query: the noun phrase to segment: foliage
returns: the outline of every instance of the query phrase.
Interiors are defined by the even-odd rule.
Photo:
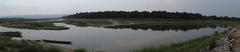
[[[210,20],[208,19],[217,20],[239,20],[239,18],[231,17],[224,16],[220,17],[214,16],[204,16],[198,13],[194,13],[180,12],[175,12],[159,11],[105,11],[101,12],[82,12],[66,16],[62,17],[65,18],[83,18],[92,19],[97,18],[101,19],[102,18],[158,18],[173,19],[206,19]]]

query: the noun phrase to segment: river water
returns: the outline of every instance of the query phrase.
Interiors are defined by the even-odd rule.
[[[173,30],[163,31],[141,30],[123,29],[113,29],[97,27],[80,27],[63,23],[55,23],[55,25],[60,26],[65,26],[71,28],[68,30],[36,30],[24,29],[8,28],[4,27],[0,27],[0,31],[2,32],[11,31],[19,31],[21,32],[23,37],[22,38],[18,38],[16,37],[13,39],[17,39],[36,40],[47,40],[66,41],[70,41],[71,43],[72,44],[67,44],[49,43],[51,44],[67,48],[74,49],[83,48],[96,51],[94,50],[109,52],[127,52],[141,48],[145,47],[156,46],[164,45],[168,45],[172,43],[177,43],[182,42],[196,38],[208,35],[210,35],[217,31],[221,32],[228,28],[224,28],[220,27],[212,28],[207,28],[195,29],[187,31],[177,31]]]

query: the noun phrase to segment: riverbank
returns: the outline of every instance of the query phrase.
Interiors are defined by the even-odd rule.
[[[222,35],[220,39],[217,40],[216,45],[212,50],[208,51],[209,52],[240,52],[239,48],[240,50],[240,45],[239,47],[240,43],[239,45],[240,41],[240,34],[239,36],[240,32],[240,27],[238,26],[236,26],[230,29],[229,30],[229,31]]]
[[[75,50],[71,49],[58,46],[50,44],[45,42],[41,42],[32,40],[21,40],[13,39],[15,36],[15,38],[17,37],[21,38],[22,37],[22,33],[20,32],[0,32],[0,52],[86,52],[86,50],[84,49],[79,49]]]
[[[61,26],[56,26],[52,23],[54,22],[28,22],[22,21],[24,22],[4,22],[0,23],[1,26],[5,27],[16,28],[25,29],[29,29],[42,30],[66,30],[70,28]]]
[[[27,40],[14,40],[10,38],[21,35],[21,33],[19,32],[0,32],[0,52],[64,52],[64,50],[62,50],[52,45],[50,46],[51,45],[45,46],[48,44],[44,45],[44,43],[38,43],[33,41]]]
[[[240,48],[239,44],[240,40],[240,27],[234,27],[221,33],[216,33],[210,36],[206,36],[198,38],[191,40],[181,43],[172,44],[168,46],[152,47],[148,47],[141,49],[140,49],[134,52],[240,52]]]
[[[239,21],[235,21],[219,20],[196,20],[178,19],[147,19],[149,18],[143,19],[137,19],[132,18],[128,19],[68,19],[61,21],[57,21],[60,22],[70,24],[82,27],[89,27],[87,26],[94,27],[101,27],[115,29],[131,29],[138,30],[136,29],[147,30],[151,30],[162,31],[171,29],[172,30],[181,30],[185,31],[193,29],[199,29],[203,27],[208,27],[212,28],[221,27],[227,27],[235,25],[240,23]],[[25,29],[45,30],[65,30],[69,29],[68,27],[58,26],[56,26],[54,25],[55,21],[39,21],[41,22],[35,21],[20,21],[14,22],[10,21],[12,22],[1,22],[0,25],[4,27],[16,28]]]

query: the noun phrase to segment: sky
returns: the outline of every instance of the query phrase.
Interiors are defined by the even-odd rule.
[[[77,12],[86,12],[105,11],[132,11],[136,10],[141,11],[155,11],[153,10],[162,11],[167,11],[174,12],[178,11],[179,12],[183,12],[200,13],[206,15],[228,16],[236,17],[240,17],[240,9],[239,4],[240,6],[240,0],[0,0],[0,16],[20,15],[40,15],[59,14],[73,14]]]

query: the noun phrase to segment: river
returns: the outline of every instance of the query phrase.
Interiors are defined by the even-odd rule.
[[[65,26],[71,28],[67,30],[36,30],[24,29],[8,28],[4,27],[0,27],[0,31],[2,32],[11,31],[19,31],[21,32],[23,37],[19,38],[18,37],[14,37],[13,39],[17,39],[34,40],[50,40],[63,41],[67,41],[71,42],[71,44],[67,44],[49,43],[51,44],[67,48],[74,49],[84,48],[90,50],[96,51],[96,50],[100,51],[111,52],[127,52],[141,48],[146,47],[157,46],[164,45],[168,45],[172,43],[177,43],[182,42],[196,38],[208,35],[210,35],[217,31],[221,32],[228,28],[224,28],[220,27],[212,28],[206,28],[196,29],[185,31],[179,31],[173,30],[163,31],[143,30],[122,29],[115,29],[96,27],[80,27],[63,23],[55,23],[55,25],[60,26]]]

